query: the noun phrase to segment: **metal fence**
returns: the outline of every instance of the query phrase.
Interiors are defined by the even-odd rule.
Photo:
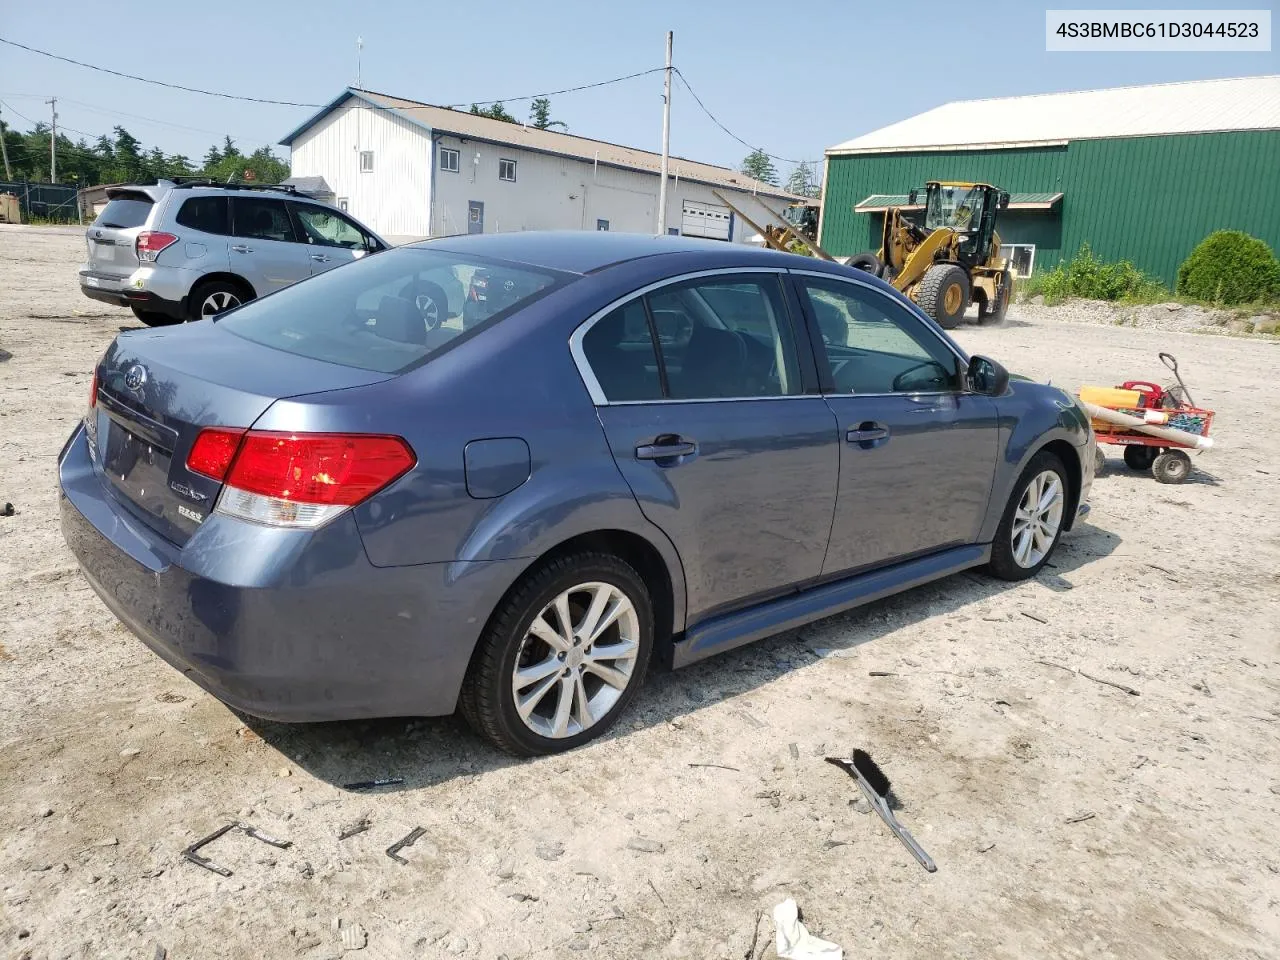
[[[11,193],[17,196],[24,223],[35,219],[72,223],[81,221],[78,199],[78,190],[75,186],[43,183],[0,181],[0,193]]]

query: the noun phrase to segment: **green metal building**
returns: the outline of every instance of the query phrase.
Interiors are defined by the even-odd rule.
[[[830,148],[827,152],[819,243],[833,254],[846,255],[879,248],[883,211],[892,205],[907,207],[907,192],[931,179],[988,182],[1011,192],[1010,208],[1000,214],[997,230],[1019,275],[1046,270],[1087,243],[1104,260],[1126,259],[1172,287],[1178,267],[1199,241],[1216,229],[1239,229],[1262,239],[1280,254],[1280,76],[1263,76],[950,103]]]

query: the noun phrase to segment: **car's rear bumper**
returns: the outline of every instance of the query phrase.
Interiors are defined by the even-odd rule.
[[[141,310],[161,314],[175,320],[185,319],[185,301],[165,298],[154,292],[127,286],[128,279],[83,269],[79,274],[81,291],[86,296],[97,301],[124,307],[136,307]]]
[[[451,713],[474,646],[493,605],[523,568],[523,561],[424,564],[411,567],[377,568],[368,563],[350,513],[313,533],[273,530],[214,515],[181,547],[158,536],[116,499],[95,472],[82,428],[77,429],[58,460],[62,532],[88,580],[114,614],[162,658],[229,706],[257,716],[284,721],[314,721],[409,715],[437,715]]]

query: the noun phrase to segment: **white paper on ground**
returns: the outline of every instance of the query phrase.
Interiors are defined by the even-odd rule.
[[[800,921],[798,907],[794,899],[788,898],[774,908],[773,914],[776,930],[775,952],[783,960],[843,960],[843,950],[838,945],[811,935]]]

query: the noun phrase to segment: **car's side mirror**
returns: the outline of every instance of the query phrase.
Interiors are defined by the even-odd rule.
[[[918,198],[918,190],[913,189],[908,192],[908,205],[916,205]]]
[[[967,373],[967,377],[970,389],[974,392],[990,396],[1000,396],[1007,390],[1009,382],[1009,373],[1000,363],[984,356],[976,355],[970,358]]]
[[[1000,210],[1004,210],[1008,208],[1010,203],[1010,194],[1007,192],[1000,192],[998,204]]]

